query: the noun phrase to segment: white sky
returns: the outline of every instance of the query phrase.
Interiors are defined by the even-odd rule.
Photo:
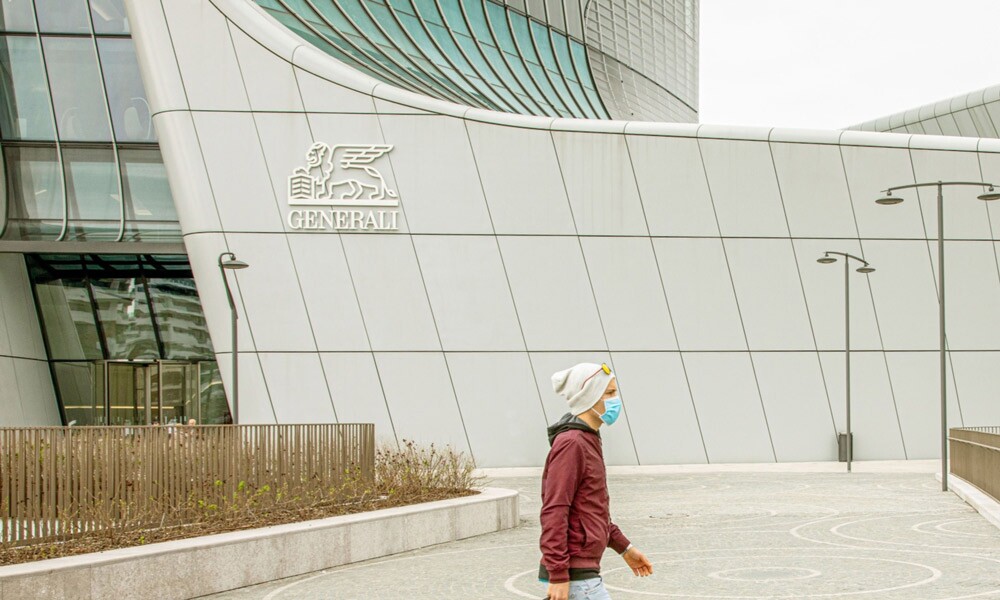
[[[1000,83],[1000,0],[700,0],[700,119],[702,123],[817,128],[839,128]]]

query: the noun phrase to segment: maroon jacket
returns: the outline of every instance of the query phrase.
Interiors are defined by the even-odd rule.
[[[605,548],[610,547],[620,554],[626,550],[629,540],[611,520],[605,468],[600,435],[580,420],[567,415],[549,429],[550,448],[542,478],[542,490],[541,529],[542,573],[547,572],[550,583],[570,581],[570,569],[598,570]]]

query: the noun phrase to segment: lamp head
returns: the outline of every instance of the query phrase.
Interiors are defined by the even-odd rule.
[[[227,260],[221,262],[221,266],[225,269],[234,270],[239,270],[244,269],[249,267],[249,264],[243,261],[236,259],[235,256],[231,259]]]
[[[836,262],[838,260],[834,257],[828,256],[824,256],[818,259],[817,258],[817,262],[821,264],[831,264]]]
[[[877,270],[869,265],[865,265],[859,268],[858,267],[857,272],[864,274],[868,274],[876,271],[874,270]]]
[[[994,186],[990,185],[987,191],[976,197],[980,200],[987,201],[992,201],[1000,199],[1000,193],[995,190]]]
[[[891,191],[887,191],[884,196],[878,198],[875,202],[881,205],[894,205],[903,202],[903,198],[899,197],[893,196]]]

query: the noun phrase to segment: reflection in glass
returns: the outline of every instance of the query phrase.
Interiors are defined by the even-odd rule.
[[[35,0],[38,18],[39,30],[45,33],[90,33],[90,21],[86,0]]]
[[[154,279],[149,281],[150,291],[160,335],[164,348],[165,356],[172,359],[202,358],[211,356],[213,352],[209,335],[193,279]]]
[[[7,182],[8,226],[5,235],[6,239],[28,239],[42,237],[56,237],[61,232],[64,209],[61,177],[55,148],[7,147],[3,149]]]
[[[53,364],[59,399],[63,406],[66,423],[80,426],[105,425],[104,396],[104,364],[95,362],[58,362]]]
[[[43,283],[36,283],[35,288],[49,351],[49,358],[54,360],[73,359],[100,359],[103,355],[88,290],[85,281],[56,280]]]
[[[180,239],[178,219],[168,184],[166,171],[159,150],[155,148],[149,149],[123,149],[119,152],[125,196],[126,230],[126,238],[130,240],[164,241]]]
[[[112,150],[101,148],[82,149],[78,148],[63,149],[63,160],[65,169],[70,225],[67,239],[85,240],[113,240],[117,238],[120,226],[121,212],[117,171]]]
[[[111,141],[111,132],[107,116],[107,109],[92,39],[78,38],[43,37],[43,45],[60,139],[68,141]]]
[[[220,372],[217,363],[213,361],[200,362],[200,379],[201,424],[219,424],[232,422]]]
[[[39,45],[36,37],[3,36],[0,46],[0,131],[5,139],[54,140],[54,135],[52,116]]]
[[[105,79],[105,84],[116,140],[122,142],[151,142],[156,140],[149,106],[143,85],[132,39],[104,38],[97,40],[101,63]]]
[[[134,278],[122,279],[97,279],[91,281],[103,333],[106,340],[109,357],[117,359],[150,359],[160,357],[142,280]]]
[[[5,0],[0,3],[0,31],[35,32],[33,8],[31,0]]]
[[[129,34],[129,25],[123,0],[90,0],[91,14],[93,22],[95,33],[100,34]]]

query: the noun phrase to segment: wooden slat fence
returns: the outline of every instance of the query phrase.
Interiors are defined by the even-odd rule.
[[[224,425],[111,427],[0,428],[0,543],[17,546],[66,539],[95,531],[183,524],[240,503],[257,501],[275,503],[304,495],[333,497],[344,486],[374,481],[375,455],[374,425],[370,424],[319,424],[315,425]]]
[[[1000,426],[953,428],[949,431],[950,472],[974,485],[996,500],[1000,502]]]

